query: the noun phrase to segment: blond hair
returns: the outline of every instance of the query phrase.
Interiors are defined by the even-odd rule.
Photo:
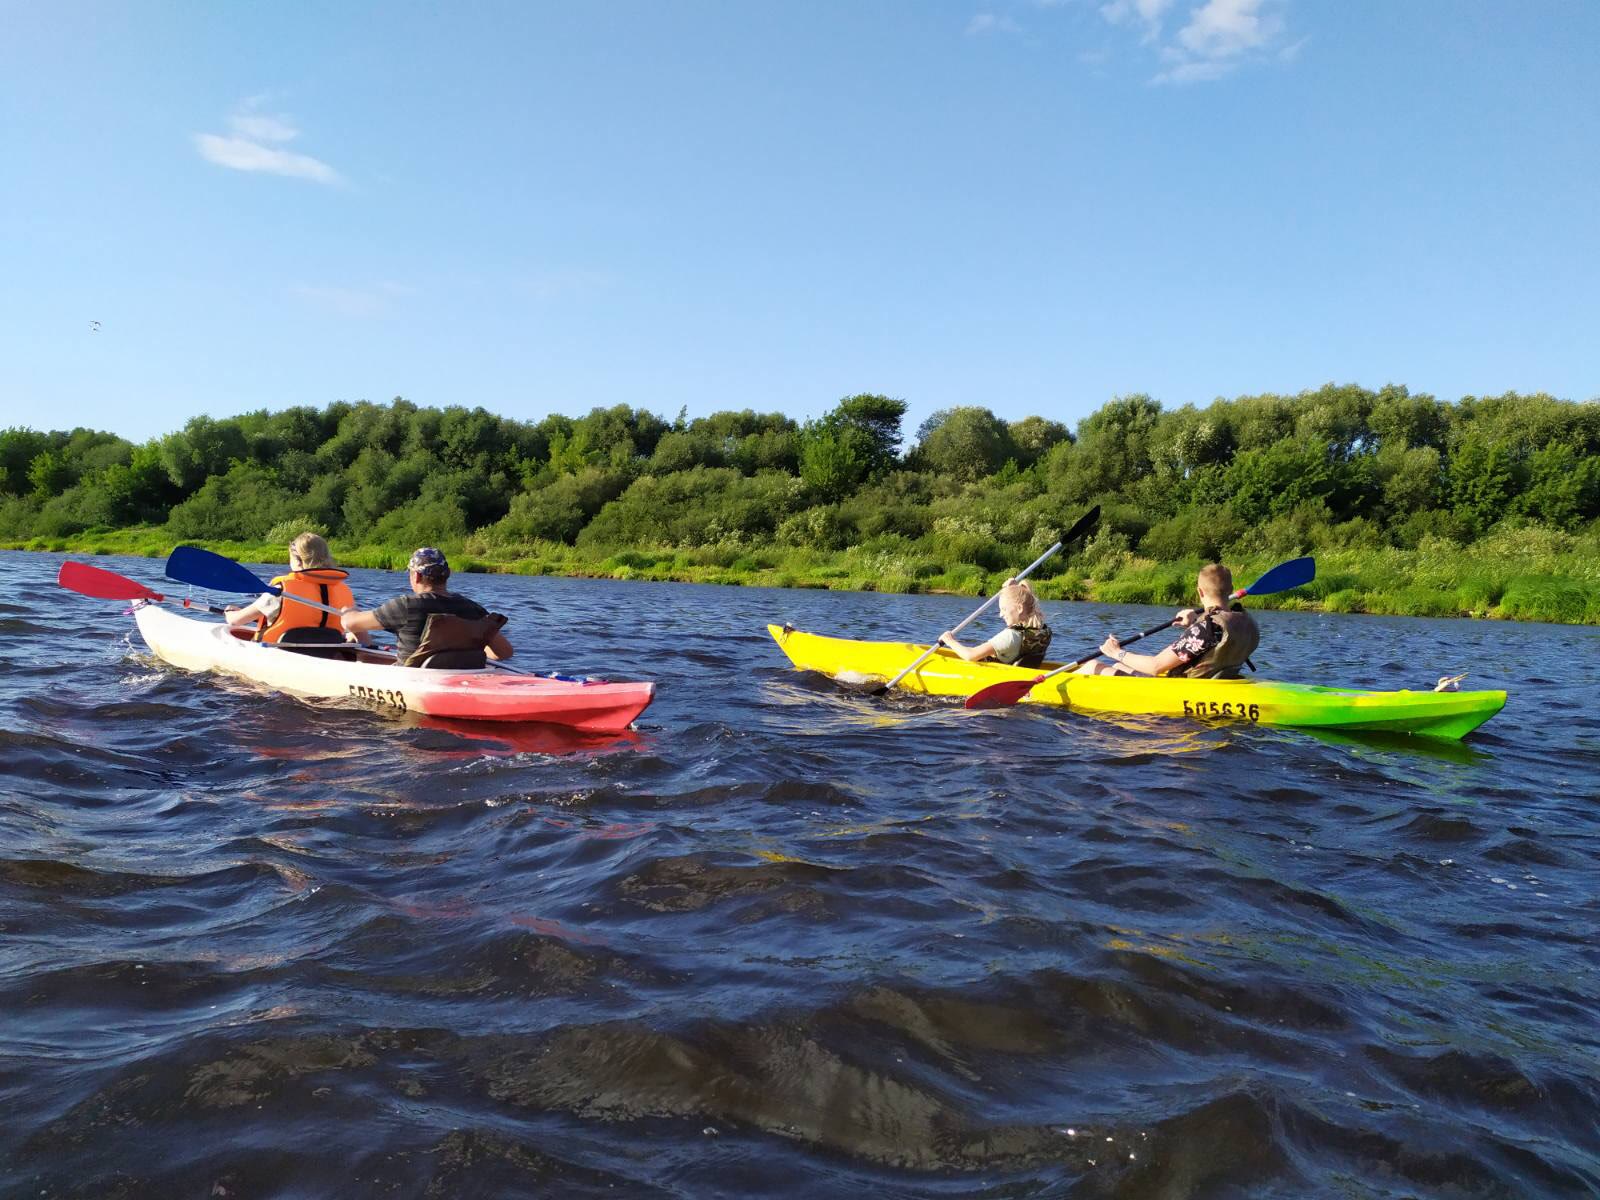
[[[1044,615],[1036,595],[1029,584],[1024,581],[1008,580],[1001,590],[999,604],[1002,618],[1008,626],[1019,626],[1031,628],[1042,628],[1045,624]]]
[[[1216,597],[1225,603],[1234,588],[1230,570],[1221,564],[1213,563],[1202,567],[1198,574],[1197,587],[1203,596]]]
[[[328,546],[324,538],[313,532],[307,531],[299,535],[290,543],[289,550],[292,559],[298,559],[299,563],[298,570],[308,570],[334,568],[335,564]]]

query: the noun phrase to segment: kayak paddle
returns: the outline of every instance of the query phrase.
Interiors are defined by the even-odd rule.
[[[1315,559],[1308,556],[1287,561],[1271,569],[1248,587],[1239,589],[1230,594],[1229,599],[1236,600],[1248,595],[1264,595],[1288,590],[1311,582],[1315,576]]]
[[[167,597],[130,578],[104,569],[73,561],[65,561],[58,571],[58,585],[93,598],[127,601],[140,600],[155,602],[167,601]],[[214,613],[222,613],[222,609],[207,605],[195,604],[185,598],[181,603],[186,607],[201,608]]]
[[[93,598],[129,601],[134,600],[163,601],[165,597],[133,579],[104,569],[73,561],[61,563],[58,573],[58,585]]]
[[[284,596],[282,588],[267,582],[236,561],[198,547],[178,546],[169,556],[165,570],[169,578],[211,590],[247,593],[265,593],[282,596],[286,601],[341,616],[342,610],[297,596]]]
[[[266,593],[281,595],[282,589],[267,582],[237,562],[216,553],[192,546],[179,546],[169,555],[164,572],[171,579],[215,591],[246,593]]]
[[[1097,648],[1084,656],[1031,679],[1002,681],[984,688],[970,696],[965,702],[965,708],[980,709],[1006,707],[1016,704],[1035,687],[1053,677],[1073,670],[1098,657],[1101,651]],[[1250,595],[1263,595],[1289,590],[1309,582],[1315,577],[1315,563],[1312,557],[1302,557],[1281,564],[1271,569],[1249,586],[1234,590],[1229,596],[1230,601]],[[1124,646],[1174,625],[1172,618],[1119,641]]]
[[[1064,547],[1090,534],[1098,523],[1101,506],[1095,505],[1034,562],[1012,579],[1021,582]],[[939,645],[937,641],[911,664],[885,683],[872,689],[868,694],[875,696],[884,695],[896,684],[919,667],[938,650]],[[977,619],[999,600],[998,591],[950,632],[958,632]]]

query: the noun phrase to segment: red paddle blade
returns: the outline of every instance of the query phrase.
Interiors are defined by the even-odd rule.
[[[985,709],[1013,706],[1029,693],[1042,677],[1036,677],[1031,679],[1002,681],[984,688],[967,698],[964,706],[968,709]]]
[[[116,600],[162,600],[164,597],[132,579],[113,572],[78,562],[68,561],[62,564],[58,573],[58,585],[94,598]]]

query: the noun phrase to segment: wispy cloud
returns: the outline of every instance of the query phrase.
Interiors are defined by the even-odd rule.
[[[1111,0],[1101,6],[1100,13],[1109,22],[1115,25],[1131,25],[1140,29],[1143,41],[1152,41],[1159,36],[1165,14],[1172,6],[1174,0]]]
[[[369,287],[354,287],[299,285],[290,288],[291,293],[311,306],[338,316],[350,318],[370,318],[385,315],[400,300],[416,294],[416,289],[399,283],[385,282]]]
[[[240,110],[228,118],[229,134],[199,133],[192,136],[200,156],[213,164],[236,170],[269,173],[327,184],[341,184],[342,178],[336,170],[319,159],[289,150],[285,146],[299,137],[300,131],[287,115],[256,112],[259,100],[245,101]]]
[[[1309,35],[1300,38],[1282,47],[1277,53],[1278,60],[1282,62],[1293,62],[1298,58],[1301,52],[1310,39]]]
[[[1198,59],[1183,59],[1176,56],[1168,60],[1172,63],[1153,78],[1155,83],[1184,84],[1203,82],[1219,79],[1230,73],[1237,64],[1218,60]]]
[[[964,32],[969,36],[976,36],[997,33],[1017,33],[1021,31],[1020,25],[1008,15],[989,12],[981,12],[973,15]]]
[[[1280,62],[1293,61],[1306,39],[1279,49],[1287,27],[1282,11],[1288,0],[1200,0],[1189,5],[1183,21],[1170,36],[1168,20],[1179,0],[1108,0],[1098,10],[1109,24],[1136,29],[1143,44],[1154,46],[1162,66],[1151,82],[1166,84],[1187,84],[1219,79],[1247,62],[1277,57]]]
[[[1234,58],[1249,51],[1260,49],[1281,34],[1284,24],[1277,13],[1265,8],[1265,0],[1209,0],[1192,12],[1189,21],[1178,33],[1177,40],[1184,50],[1198,59],[1216,61]]]

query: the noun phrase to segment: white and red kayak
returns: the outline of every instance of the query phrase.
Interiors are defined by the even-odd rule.
[[[224,624],[196,620],[165,611],[156,604],[140,603],[135,608],[136,623],[149,648],[162,660],[184,670],[220,672],[244,678],[285,693],[311,699],[354,699],[394,709],[462,720],[547,723],[584,731],[613,732],[624,730],[652,702],[655,686],[652,682],[613,682],[568,680],[516,674],[492,668],[459,671],[418,669],[377,661],[346,661],[312,656],[236,637]]]

